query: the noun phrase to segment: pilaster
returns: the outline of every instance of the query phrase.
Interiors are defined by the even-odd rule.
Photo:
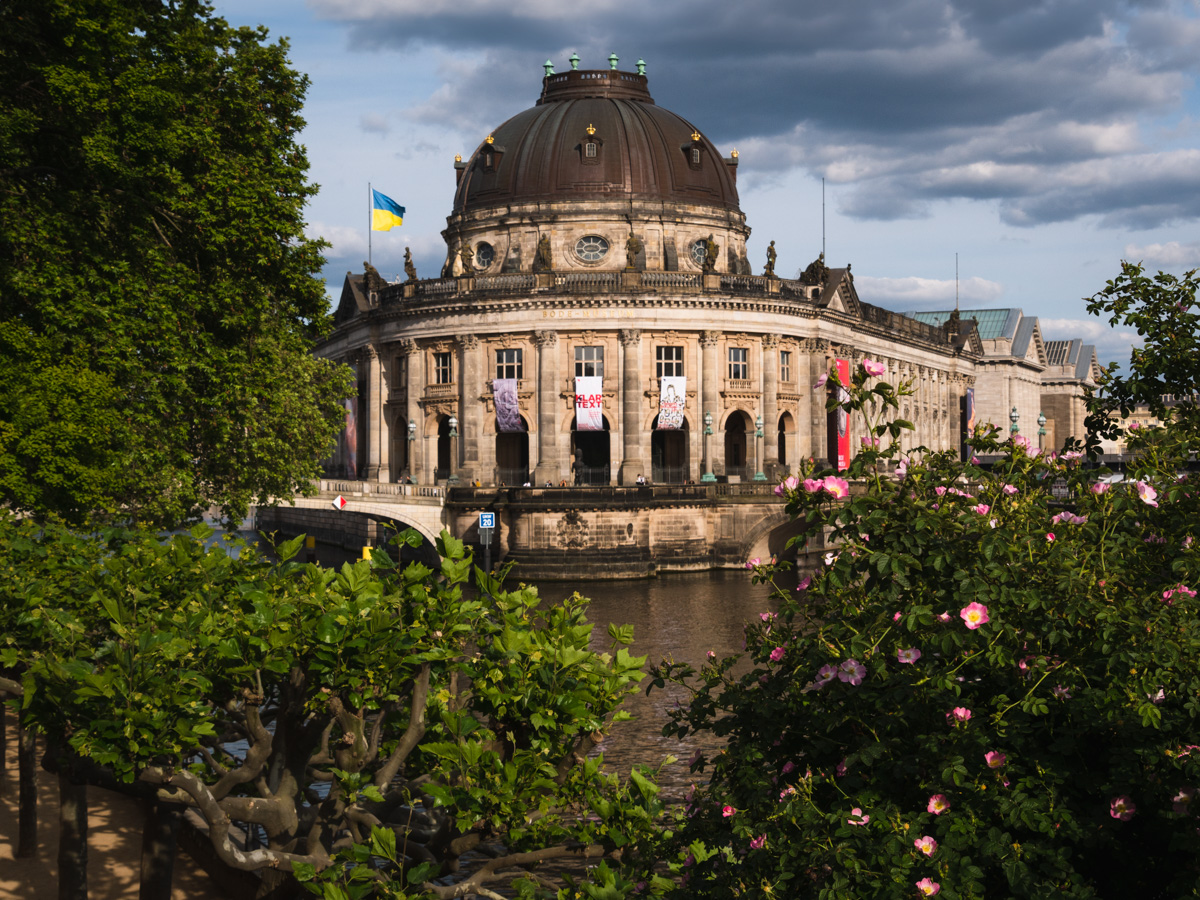
[[[622,428],[622,459],[618,475],[618,483],[624,485],[634,484],[639,474],[645,475],[646,466],[644,457],[641,451],[643,434],[641,428],[641,335],[638,329],[620,329],[619,338],[622,348],[622,379],[620,400]]]
[[[459,435],[459,471],[460,483],[469,484],[480,476],[480,442],[482,438],[482,419],[484,407],[480,397],[482,385],[480,341],[476,335],[467,333],[458,337],[459,363],[460,414]]]
[[[538,331],[533,334],[534,341],[538,348],[538,458],[533,478],[536,485],[547,483],[557,484],[564,476],[558,442],[557,409],[558,399],[556,390],[559,367],[558,334],[553,331]]]
[[[762,337],[762,363],[763,445],[763,457],[759,471],[764,472],[769,480],[776,480],[776,471],[779,467],[778,450],[778,425],[779,415],[778,400],[779,378],[779,335],[768,334]]]

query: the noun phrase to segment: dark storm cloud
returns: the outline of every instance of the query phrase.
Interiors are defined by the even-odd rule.
[[[845,213],[864,218],[895,218],[926,214],[932,201],[956,197],[1001,201],[1004,221],[1028,225],[1096,215],[1103,222],[1155,224],[1197,216],[1194,181],[1170,154],[1146,146],[1145,124],[1178,112],[1195,75],[1200,23],[1184,0],[897,0],[851,0],[838,4],[768,0],[734,4],[705,0],[636,3],[631,0],[595,0],[585,11],[550,0],[526,0],[501,7],[471,0],[315,0],[322,14],[349,24],[356,47],[433,45],[445,54],[442,88],[406,113],[416,120],[456,129],[473,145],[506,118],[532,104],[540,90],[541,61],[549,57],[561,72],[574,49],[586,68],[603,68],[610,51],[621,55],[620,69],[632,69],[638,56],[645,57],[655,98],[702,129],[724,149],[738,146],[746,175],[799,168],[849,186],[841,195]],[[1131,178],[1140,187],[1120,186],[1115,177]]]

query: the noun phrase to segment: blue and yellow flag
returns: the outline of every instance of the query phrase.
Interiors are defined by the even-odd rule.
[[[401,225],[405,209],[390,198],[376,190],[372,189],[373,201],[371,230],[387,231],[396,226]]]

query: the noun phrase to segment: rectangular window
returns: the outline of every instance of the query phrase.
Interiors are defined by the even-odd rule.
[[[744,380],[749,378],[748,367],[748,348],[729,348],[728,352],[729,368],[729,373],[728,378],[733,379]]]
[[[656,377],[658,378],[684,375],[684,348],[680,346],[658,346],[656,350]]]
[[[408,357],[405,355],[398,355],[394,357],[392,369],[392,379],[391,381],[393,389],[402,391],[406,388],[407,382],[407,373]]]
[[[596,158],[597,154],[597,144],[593,142],[587,142],[586,147],[585,154],[587,158]]]
[[[434,354],[434,362],[435,384],[449,384],[453,383],[452,372],[452,354],[449,352],[438,352]]]
[[[792,351],[780,351],[780,378],[782,382],[787,383],[792,382],[792,372],[791,368],[792,356]]]
[[[576,377],[587,376],[604,376],[604,346],[578,346],[574,348],[575,362],[575,373]]]
[[[504,348],[496,350],[496,379],[523,379],[523,350],[519,348]]]

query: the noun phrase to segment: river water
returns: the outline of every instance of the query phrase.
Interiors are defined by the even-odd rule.
[[[559,601],[577,591],[591,600],[587,618],[595,624],[591,644],[595,651],[609,650],[608,623],[634,625],[632,653],[647,656],[648,665],[667,658],[700,666],[710,649],[720,657],[743,649],[743,624],[765,611],[777,609],[769,585],[752,583],[749,571],[717,570],[711,572],[667,575],[640,581],[547,582],[538,585],[539,595],[550,601]],[[600,748],[608,768],[626,777],[631,765],[640,764],[655,768],[670,754],[679,761],[663,769],[659,777],[664,799],[678,802],[694,777],[688,772],[687,761],[698,748],[707,753],[719,749],[720,742],[710,737],[706,739],[689,738],[686,742],[661,735],[670,708],[677,702],[686,702],[686,692],[671,686],[646,693],[647,679],[625,705],[635,720],[616,724]],[[783,586],[794,590],[796,574],[786,572]]]

